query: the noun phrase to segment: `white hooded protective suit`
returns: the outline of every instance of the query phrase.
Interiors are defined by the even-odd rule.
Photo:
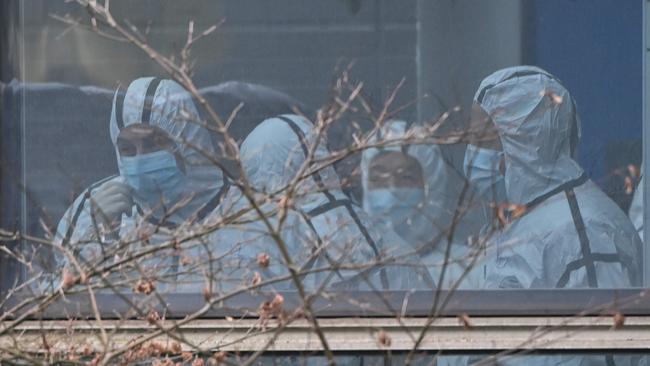
[[[474,261],[477,268],[483,257],[472,259],[479,253],[474,253],[467,244],[468,237],[473,229],[481,226],[473,221],[475,217],[468,217],[465,210],[461,211],[460,222],[453,227],[454,234],[449,257],[445,258],[447,247],[447,236],[452,227],[451,223],[458,205],[459,188],[457,183],[461,182],[445,160],[439,146],[432,144],[412,144],[414,145],[388,146],[363,150],[361,162],[362,185],[364,192],[363,205],[366,212],[378,230],[385,234],[394,231],[409,245],[410,250],[417,250],[422,257],[422,264],[427,267],[434,281],[439,281],[441,269],[445,268],[445,279],[442,286],[446,288],[453,287],[463,274],[467,272],[463,280],[459,283],[461,288],[475,288],[479,286],[478,281],[483,277],[476,271],[472,271],[471,265]],[[384,151],[395,151],[410,155],[418,161],[422,169],[424,185],[422,202],[413,203],[409,213],[392,215],[389,207],[384,211],[376,209],[377,202],[371,202],[374,196],[369,185],[369,168],[372,160]],[[408,132],[407,122],[394,120],[388,122],[370,138],[370,143],[385,141],[398,141],[409,133],[417,134],[419,127],[415,127]],[[390,190],[398,194],[399,189],[383,189],[384,193]]]
[[[333,168],[329,166],[301,180],[297,185],[286,217],[279,232],[294,264],[303,270],[342,266],[367,265],[391,256],[398,256],[403,244],[398,238],[380,238],[370,226],[367,217],[341,192],[339,180]],[[265,120],[251,132],[241,146],[241,161],[249,183],[260,203],[260,207],[274,229],[279,225],[278,198],[285,194],[285,189],[297,175],[317,137],[309,121],[295,115],[283,115]],[[243,280],[249,280],[258,271],[265,280],[288,275],[287,263],[274,239],[269,234],[269,230],[256,212],[250,211],[238,222],[218,231],[211,241],[217,248],[217,256],[224,258],[223,270],[229,272],[224,276],[234,280],[228,287],[241,285]],[[307,289],[314,290],[320,287],[347,289],[408,289],[418,286],[419,280],[415,270],[409,267],[393,267],[389,265],[381,268],[327,270],[305,276],[302,281]],[[223,217],[244,209],[250,210],[251,205],[238,189],[231,189],[221,207]],[[325,141],[321,140],[314,150],[315,161],[329,156]],[[262,269],[255,261],[261,252],[270,255],[270,266]],[[277,290],[296,289],[291,281],[283,281],[272,286]],[[273,197],[265,202],[262,197]]]
[[[526,212],[521,216],[510,220],[501,231],[494,235],[489,243],[485,285],[489,288],[617,288],[640,285],[640,240],[628,218],[594,183],[587,179],[585,173],[572,156],[579,139],[580,125],[575,103],[569,93],[555,77],[536,67],[522,66],[497,71],[482,81],[474,99],[488,114],[497,128],[504,152],[506,196],[508,202],[526,206]],[[609,355],[554,355],[516,356],[499,360],[500,365],[636,365],[634,357]]]
[[[560,288],[587,287],[616,288],[640,285],[640,240],[629,220],[613,202],[590,181],[572,155],[579,139],[580,127],[575,104],[570,94],[557,79],[539,68],[523,66],[499,70],[482,81],[474,100],[488,113],[495,125],[502,143],[505,161],[505,187],[508,202],[526,206],[526,213],[508,224],[496,237],[490,249],[494,251],[487,269],[487,286],[498,288],[518,287],[529,288]]]
[[[114,253],[108,254],[106,246],[97,243],[100,237],[104,243],[130,242],[136,244],[125,247],[134,248],[140,244],[139,237],[143,232],[154,233],[150,241],[159,242],[169,240],[169,236],[162,234],[161,230],[174,230],[180,226],[187,225],[189,219],[202,219],[208,216],[217,206],[226,190],[221,170],[212,163],[207,156],[215,156],[209,132],[202,124],[190,94],[175,81],[149,77],[138,79],[132,82],[125,93],[116,92],[110,120],[110,134],[117,156],[118,166],[122,172],[121,158],[116,143],[121,129],[134,124],[141,123],[157,127],[166,132],[176,142],[177,150],[185,166],[185,182],[182,194],[182,207],[162,220],[154,214],[149,214],[146,208],[135,199],[130,215],[122,214],[118,235],[111,237],[104,237],[91,213],[90,197],[93,191],[101,184],[111,180],[125,183],[124,178],[119,175],[107,178],[90,186],[83,194],[76,198],[59,223],[57,231],[57,240],[64,245],[75,249],[77,253],[82,252],[82,262],[101,255],[113,255],[122,256],[126,253]],[[176,266],[178,257],[167,252],[156,257],[170,257],[160,261],[169,267],[169,260]],[[161,270],[155,267],[152,271]]]

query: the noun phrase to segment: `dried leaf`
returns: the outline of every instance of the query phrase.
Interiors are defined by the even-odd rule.
[[[206,302],[209,302],[213,295],[212,291],[209,285],[207,285],[202,289],[203,296]]]
[[[76,279],[74,275],[66,268],[64,268],[62,274],[62,278],[61,287],[64,291],[70,288],[76,284]]]
[[[262,278],[259,272],[255,272],[253,276],[253,278],[251,282],[254,286],[258,285],[262,282]]]
[[[90,345],[85,345],[84,350],[83,348],[82,354],[84,357],[88,357],[93,354],[94,351],[93,350]]]
[[[176,341],[172,342],[169,348],[169,353],[174,354],[181,354],[182,352],[182,348],[180,343]]]
[[[628,195],[630,195],[634,192],[635,184],[632,177],[628,176],[626,176],[624,180],[625,193]]]
[[[633,164],[629,164],[627,168],[628,168],[629,175],[633,178],[637,178],[640,177],[640,168]]]
[[[161,318],[159,314],[156,310],[151,310],[147,315],[146,319],[149,324],[156,324]]]
[[[539,95],[549,97],[554,104],[561,104],[563,101],[563,97],[558,95],[553,92],[549,90],[545,90],[539,93],[541,94]]]
[[[618,312],[613,316],[613,329],[619,329],[623,328],[625,321],[625,317],[622,313]]]
[[[154,282],[148,279],[143,279],[145,280],[140,280],[132,290],[136,293],[141,293],[147,295],[154,291],[156,287],[155,286]]]
[[[561,104],[563,102],[563,98],[561,96],[554,94],[552,94],[551,97],[552,101],[556,104]]]
[[[210,361],[213,361],[215,365],[219,365],[225,361],[227,359],[228,355],[226,352],[222,351],[218,352],[215,352],[212,356]]]
[[[459,321],[463,326],[465,330],[468,330],[473,328],[473,325],[471,324],[470,317],[465,313],[458,315]]]
[[[259,253],[257,257],[257,262],[259,266],[263,268],[267,268],[269,266],[270,262],[270,256],[266,253]]]
[[[182,352],[181,357],[183,360],[183,361],[187,363],[188,362],[193,359],[193,356],[191,352]]]
[[[286,315],[284,311],[284,298],[281,294],[276,294],[273,300],[264,302],[259,306],[258,311],[260,322],[262,329],[266,329],[266,326],[269,320],[275,317],[279,319],[282,324],[286,319]]]
[[[281,309],[283,306],[284,302],[284,298],[282,295],[278,294],[277,293],[271,303],[272,307],[275,309]]]
[[[98,365],[102,358],[102,356],[101,354],[97,354],[88,364],[92,366],[97,365]]]
[[[167,352],[167,347],[160,342],[156,341],[152,342],[151,342],[148,348],[148,355],[151,356],[159,356]]]
[[[498,205],[497,216],[501,224],[505,226],[508,223],[514,220],[523,216],[527,211],[527,207],[524,205],[513,204],[507,203],[503,203]]]
[[[88,284],[89,283],[89,279],[87,275],[85,273],[81,273],[80,276],[80,283],[84,284]]]
[[[285,195],[285,196],[280,197],[279,201],[278,202],[278,208],[281,210],[285,210],[293,206],[293,200],[289,197]]]
[[[380,345],[384,347],[390,347],[392,340],[390,336],[383,330],[380,330],[377,335],[377,339]]]

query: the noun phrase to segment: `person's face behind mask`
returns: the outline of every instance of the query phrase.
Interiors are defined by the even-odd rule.
[[[414,158],[400,152],[384,152],[373,159],[369,165],[368,188],[365,200],[370,211],[369,214],[376,220],[380,220],[385,223],[411,244],[416,245],[423,233],[432,231],[432,227],[422,209],[423,203],[425,199],[423,174],[419,162]]]
[[[495,125],[489,116],[481,106],[475,103],[472,108],[470,127],[470,132],[471,140],[467,147],[464,159],[463,168],[465,174],[473,188],[480,194],[482,198],[491,203],[499,204],[507,200],[506,196],[504,174],[505,170],[504,159],[501,142]]]
[[[144,125],[132,125],[122,130],[117,140],[117,146],[120,157],[120,172],[127,184],[133,188],[136,201],[152,209],[172,205],[182,198],[185,182],[184,166],[180,157],[174,153],[176,146],[173,140],[162,130],[156,127]]]

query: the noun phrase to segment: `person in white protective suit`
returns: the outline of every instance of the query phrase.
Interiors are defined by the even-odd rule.
[[[210,157],[215,155],[208,130],[202,125],[190,94],[178,84],[171,80],[148,77],[133,81],[124,94],[118,90],[115,94],[110,121],[110,136],[116,152],[119,174],[102,180],[92,185],[81,195],[77,197],[61,219],[57,229],[56,240],[65,247],[71,248],[79,255],[81,263],[108,256],[122,257],[144,243],[169,241],[169,237],[162,232],[171,233],[180,228],[205,218],[217,207],[226,189],[221,170],[213,164]],[[178,265],[178,257],[169,250],[155,255],[161,263],[152,267],[152,272],[161,272],[160,266]],[[122,248],[120,253],[111,251],[118,246]]]
[[[410,266],[403,267],[387,264],[379,266],[374,263],[400,255],[393,249],[405,246],[398,238],[380,238],[370,225],[365,213],[357,207],[341,192],[339,180],[333,168],[329,165],[298,181],[290,199],[286,199],[287,187],[295,180],[311,150],[315,161],[330,156],[323,138],[315,147],[317,135],[309,121],[297,115],[283,115],[263,121],[251,132],[242,144],[240,154],[245,175],[267,223],[238,188],[229,190],[220,209],[223,217],[244,212],[240,218],[227,227],[216,231],[211,241],[216,248],[214,256],[222,259],[214,267],[222,271],[218,292],[240,287],[258,274],[262,280],[282,277],[286,280],[269,285],[275,290],[296,290],[295,284],[289,279],[288,260],[303,272],[313,271],[300,277],[306,290],[314,291],[320,288],[337,289],[409,289],[420,286],[426,273],[421,276]],[[268,266],[260,266],[258,258],[268,256]],[[279,237],[273,238],[266,223],[279,233]],[[286,216],[281,213],[281,206],[289,204]],[[277,243],[282,240],[283,250]],[[308,171],[318,165],[308,166]]]
[[[482,126],[482,138],[467,146],[465,161],[465,170],[470,181],[491,201],[514,209],[502,211],[503,227],[490,239],[485,269],[486,273],[485,288],[621,288],[641,285],[640,240],[628,218],[587,176],[573,157],[580,137],[580,122],[574,100],[558,79],[538,67],[522,66],[508,68],[495,72],[482,81],[474,97],[472,127]],[[607,355],[526,355],[500,358],[498,364],[567,365],[630,365],[636,362],[632,357]]]
[[[629,217],[633,224],[639,236],[642,241],[644,240],[644,229],[643,231],[644,223],[644,208],[643,210],[644,202],[644,193],[643,195],[644,180],[643,175],[639,182],[630,206],[628,213]]]
[[[498,138],[468,146],[465,160],[470,181],[479,186],[504,185],[500,188],[489,189],[495,192],[503,191],[503,200],[518,208],[499,233],[494,237],[487,272],[486,286],[496,288],[555,288],[584,287],[617,288],[640,285],[641,268],[640,255],[641,243],[628,218],[588,177],[572,156],[579,140],[580,126],[576,106],[570,94],[555,77],[536,67],[521,66],[497,71],[483,80],[475,96],[474,116],[484,115],[474,121],[496,131]],[[484,171],[490,171],[492,176],[485,179]]]
[[[362,185],[364,190],[363,207],[377,228],[383,232],[395,231],[410,247],[422,257],[421,262],[429,271],[434,281],[438,282],[443,268],[445,272],[442,287],[476,288],[482,276],[472,269],[481,259],[481,253],[469,247],[468,242],[469,230],[473,226],[467,218],[467,209],[458,203],[457,187],[452,186],[453,173],[443,157],[439,146],[432,144],[418,144],[397,146],[393,144],[382,147],[368,149],[363,152],[361,163]],[[408,133],[417,134],[418,126],[407,130],[407,122],[394,120],[388,122],[371,137],[371,143],[394,142],[406,137]],[[452,244],[448,245],[449,234],[453,229]],[[453,216],[457,214],[457,223],[452,226]]]

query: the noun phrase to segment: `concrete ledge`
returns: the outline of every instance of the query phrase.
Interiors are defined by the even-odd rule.
[[[610,317],[483,317],[467,319],[469,324],[457,318],[440,318],[428,329],[420,350],[472,351],[495,351],[509,349],[563,350],[650,350],[650,317],[628,317],[622,326],[614,327],[615,319]],[[318,320],[332,350],[338,351],[409,350],[427,322],[424,318],[331,318]],[[276,332],[278,324],[274,321],[270,322],[266,330],[261,330],[259,321],[251,319],[216,319],[195,321],[176,327],[177,320],[165,320],[159,324],[187,342],[180,342],[183,349],[192,349],[192,344],[204,350],[247,351],[257,350],[270,341]],[[43,348],[44,338],[51,348],[63,351],[74,347],[87,346],[101,350],[100,325],[94,321],[29,321],[23,323],[10,333],[0,336],[0,348],[36,351]],[[305,319],[288,324],[279,334],[269,349],[271,351],[321,351],[320,341]],[[125,321],[105,321],[101,323],[110,340],[112,347],[119,348],[152,334],[158,328],[143,321],[129,320]],[[176,342],[168,334],[153,339],[166,344]],[[380,344],[379,338],[384,339],[384,344]]]

